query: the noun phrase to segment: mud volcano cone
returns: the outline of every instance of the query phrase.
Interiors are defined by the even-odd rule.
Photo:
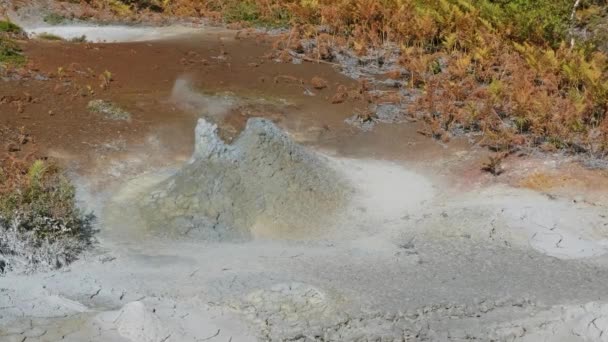
[[[196,142],[195,151],[190,162],[174,175],[160,184],[140,201],[141,214],[150,229],[164,233],[218,241],[246,240],[256,237],[279,238],[302,238],[314,236],[323,231],[339,209],[345,206],[350,187],[331,166],[328,158],[314,153],[295,143],[281,130],[268,120],[256,118],[249,120],[245,129],[232,145],[225,144],[217,135],[217,126],[200,119],[196,128]]]

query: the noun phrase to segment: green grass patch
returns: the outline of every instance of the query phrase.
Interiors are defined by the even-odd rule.
[[[260,13],[256,4],[250,2],[244,1],[240,1],[234,2],[234,1],[229,4],[225,10],[224,17],[228,22],[238,22],[242,21],[247,22],[254,22],[258,21],[260,17]]]
[[[0,20],[0,32],[8,33],[12,33],[16,34],[21,33],[24,31],[19,26],[9,21],[4,20]]]
[[[238,22],[244,22],[249,23],[255,26],[270,27],[284,27],[288,26],[291,17],[286,8],[277,6],[270,8],[266,8],[262,10],[261,5],[255,1],[228,1],[222,9],[224,20],[229,23]]]
[[[42,34],[38,34],[37,37],[39,39],[53,41],[61,41],[65,40],[63,38],[53,34],[47,33],[40,33]]]
[[[21,50],[19,46],[15,41],[11,39],[6,37],[0,36],[0,64],[20,65],[24,63],[26,59]]]
[[[521,42],[525,41],[533,43],[542,43],[547,42],[556,47],[565,37],[571,25],[570,18],[574,2],[570,0],[503,0],[499,1],[489,0],[474,0],[470,2],[479,9],[481,16],[500,29],[509,32],[509,36],[513,39]]]
[[[59,25],[65,22],[66,18],[62,15],[55,13],[49,13],[43,17],[43,21],[48,24],[53,25]]]

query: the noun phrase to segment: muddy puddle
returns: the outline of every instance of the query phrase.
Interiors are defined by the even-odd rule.
[[[81,202],[98,214],[98,246],[69,267],[55,272],[0,276],[0,339],[11,341],[155,341],[336,341],[369,340],[454,341],[466,339],[525,341],[551,340],[594,341],[607,337],[608,315],[605,285],[608,280],[608,225],[603,204],[513,187],[479,171],[478,162],[488,154],[465,138],[442,145],[417,133],[420,123],[381,124],[366,132],[345,122],[368,103],[359,99],[332,105],[330,100],[340,84],[355,87],[356,83],[325,64],[278,64],[264,57],[271,42],[254,34],[242,37],[228,30],[168,38],[169,32],[120,31],[122,44],[86,44],[31,42],[25,47],[40,70],[56,73],[58,67],[74,76],[70,80],[24,81],[22,90],[41,100],[25,107],[13,124],[28,124],[36,140],[75,174]],[[131,114],[129,122],[108,120],[87,110],[90,100],[106,100]],[[113,80],[106,89],[97,89],[98,73],[111,72]],[[328,88],[316,91],[309,84],[313,75],[327,79]],[[116,31],[94,31],[107,41]],[[96,87],[94,93],[75,93],[92,84]],[[152,35],[163,40],[137,42]],[[0,92],[15,92],[2,83]]]

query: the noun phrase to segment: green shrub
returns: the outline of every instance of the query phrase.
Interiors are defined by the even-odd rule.
[[[0,32],[9,33],[13,33],[17,34],[18,33],[22,33],[23,31],[19,26],[9,21],[1,20],[0,21]]]
[[[94,232],[92,225],[94,217],[90,214],[83,213],[76,205],[75,188],[65,176],[53,164],[40,160],[35,160],[30,164],[5,162],[0,167],[0,260],[10,264],[10,259],[21,258],[20,264],[24,263],[33,268],[44,266],[48,268],[60,267],[75,260],[78,254],[91,244]]]
[[[256,4],[252,2],[246,1],[231,1],[228,5],[225,11],[224,17],[226,21],[231,22],[238,22],[242,21],[249,22],[258,22],[260,15],[260,13]]]
[[[19,216],[21,220],[20,229],[35,232],[39,238],[59,238],[66,235],[71,236],[81,234],[80,225],[85,218],[75,204],[75,188],[63,175],[59,173],[56,167],[41,160],[36,160],[31,165],[22,181],[7,192],[0,193],[0,216],[5,220],[10,221]],[[42,222],[46,220],[54,221],[57,225],[47,225]]]
[[[236,22],[246,22],[257,26],[276,27],[284,27],[288,25],[291,17],[286,7],[277,5],[264,7],[259,1],[253,0],[246,0],[242,1],[238,0],[231,0],[222,3],[219,7],[208,5],[213,9],[217,10],[223,13],[224,20],[229,23]]]
[[[72,38],[71,40],[70,38],[70,42],[75,43],[83,43],[87,42],[87,38],[86,35],[82,35],[82,36]]]
[[[472,3],[479,9],[481,16],[498,27],[502,30],[507,30],[510,34],[511,38],[521,42],[525,41],[529,42],[540,43],[548,42],[556,47],[560,41],[564,39],[570,25],[570,16],[574,2],[570,0],[500,0],[496,1],[488,0],[473,0]]]
[[[43,17],[43,21],[48,24],[53,25],[58,25],[64,23],[67,19],[62,15],[55,13],[49,13]]]
[[[8,37],[4,37],[0,35],[0,64],[12,64],[17,65],[25,63],[25,58],[21,51],[21,50],[17,43]]]

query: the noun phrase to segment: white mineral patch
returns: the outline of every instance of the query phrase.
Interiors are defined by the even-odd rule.
[[[84,36],[87,41],[96,43],[105,42],[132,42],[165,39],[182,35],[194,33],[201,30],[195,28],[179,26],[155,27],[142,27],[113,25],[103,26],[81,25],[67,25],[65,26],[49,26],[24,28],[28,35],[35,36],[45,33],[55,35],[67,40],[75,39]]]

